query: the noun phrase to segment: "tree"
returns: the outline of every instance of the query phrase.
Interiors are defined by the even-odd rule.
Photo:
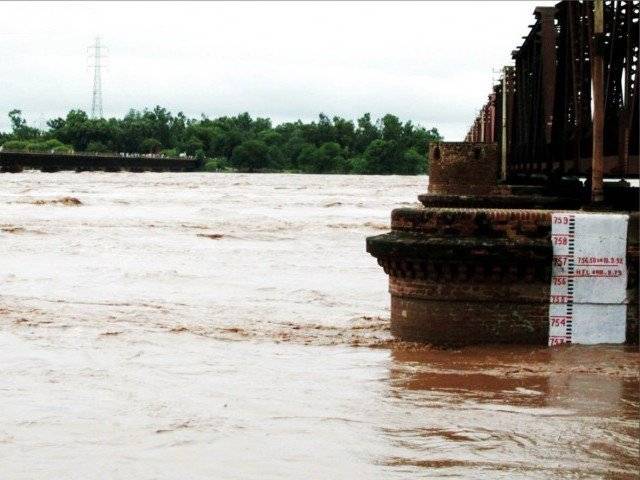
[[[63,122],[56,121],[59,129],[51,133],[64,143],[71,144],[75,150],[84,151],[91,140],[89,136],[88,116],[83,110],[70,110]]]
[[[266,144],[258,140],[248,140],[234,148],[231,159],[233,166],[243,171],[254,172],[264,169],[268,166],[269,160],[269,150]]]
[[[57,117],[59,118],[48,120],[46,123],[50,130],[50,133],[54,134],[54,135],[64,128],[66,122],[63,118]]]
[[[17,109],[13,109],[8,113],[12,127],[12,133],[15,138],[24,140],[37,138],[40,134],[38,129],[27,126],[26,121],[22,116],[21,110]]]
[[[348,120],[335,116],[334,115],[333,120],[335,141],[349,152],[354,148],[355,128],[353,121]]]
[[[173,120],[173,115],[164,108],[158,105],[151,111],[145,111],[143,116],[151,125],[153,133],[152,137],[158,141],[160,145],[159,150],[161,146],[169,147],[173,146],[171,135],[171,127]]]
[[[277,171],[281,171],[290,169],[291,167],[287,159],[278,145],[272,145],[268,147],[268,166],[269,170]]]
[[[354,142],[354,149],[355,153],[363,153],[370,144],[375,140],[380,138],[380,133],[376,126],[372,124],[370,113],[365,113],[357,122],[358,127],[355,133]]]
[[[236,168],[245,171],[301,171],[310,173],[407,174],[424,173],[427,167],[426,154],[429,142],[443,140],[436,128],[426,129],[409,121],[403,122],[395,115],[387,114],[375,122],[368,112],[355,121],[320,113],[316,121],[304,122],[300,120],[273,125],[269,118],[252,118],[247,112],[234,116],[188,118],[184,113],[173,114],[162,106],[156,106],[152,109],[130,110],[123,118],[91,119],[83,110],[70,110],[65,117],[53,118],[47,122],[48,130],[42,131],[29,127],[20,110],[16,109],[9,111],[11,132],[0,132],[0,141],[6,150],[10,147],[33,151],[97,151],[162,153],[176,155],[184,152],[201,160],[200,164],[211,170]],[[47,144],[51,140],[61,144]]]
[[[196,152],[204,149],[204,144],[199,139],[191,137],[183,146],[184,150],[187,154],[191,156],[195,156]]]
[[[376,174],[387,174],[394,173],[394,166],[399,158],[397,144],[395,141],[375,140],[367,147],[364,156],[367,162],[369,173]]]
[[[200,149],[195,152],[195,157],[197,161],[198,167],[198,168],[202,168],[205,164],[206,157],[205,154],[204,150]]]
[[[12,127],[13,132],[16,132],[26,125],[26,120],[23,119],[21,110],[17,109],[9,111],[8,115],[10,119]]]
[[[381,120],[382,128],[382,139],[386,141],[393,141],[398,142],[402,141],[403,133],[403,126],[398,117],[390,114],[386,114]]]
[[[281,134],[273,130],[263,130],[257,133],[257,139],[263,142],[269,146],[282,145],[283,138]]]
[[[88,152],[103,153],[108,152],[108,147],[101,142],[97,141],[90,141],[86,148],[87,153]]]
[[[283,146],[282,151],[287,160],[287,163],[293,168],[300,168],[298,161],[299,156],[303,147],[307,145],[303,138],[302,133],[299,129],[294,129],[290,134],[289,138]]]
[[[368,164],[366,159],[362,156],[356,156],[348,160],[349,169],[350,173],[357,174],[366,174],[370,173]]]
[[[427,162],[426,155],[423,155],[417,152],[415,149],[412,148],[405,151],[403,157],[403,161],[401,166],[397,173],[408,175],[413,175],[426,172],[426,166]]]
[[[161,142],[155,138],[147,138],[142,141],[139,148],[140,152],[145,153],[157,153],[161,150],[162,146]]]
[[[332,122],[325,114],[321,113],[319,115],[319,120],[316,129],[315,141],[318,146],[325,143],[331,142],[335,140],[335,130],[333,126]]]
[[[324,173],[339,172],[343,171],[345,162],[343,150],[339,144],[335,142],[326,142],[318,149],[317,164],[314,169],[314,173]]]
[[[305,143],[301,148],[299,154],[297,158],[297,164],[299,169],[304,172],[308,173],[312,173],[314,168],[318,163],[318,150],[316,146],[309,143]]]

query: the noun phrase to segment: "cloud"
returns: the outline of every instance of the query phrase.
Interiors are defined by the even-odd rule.
[[[86,48],[98,33],[109,48],[103,79],[103,99],[105,116],[121,116],[130,108],[162,106],[194,116],[204,113],[210,116],[231,115],[246,111],[257,116],[269,116],[278,121],[315,118],[319,112],[353,119],[368,111],[375,116],[391,113],[428,127],[437,126],[448,139],[460,139],[491,88],[492,70],[510,62],[510,52],[520,43],[536,5],[549,2],[298,2],[152,2],[22,3],[3,3],[3,28],[0,34],[0,112],[20,107],[31,122],[66,114],[70,108],[90,109],[92,76]],[[8,129],[8,117],[2,112],[0,129]]]

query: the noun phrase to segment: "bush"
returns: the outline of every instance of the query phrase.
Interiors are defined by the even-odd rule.
[[[61,147],[67,147],[67,146],[57,139],[51,139],[44,142],[43,143],[44,146],[46,150],[54,150]]]
[[[403,160],[402,164],[399,169],[399,173],[403,174],[412,175],[422,173],[426,173],[426,162],[427,164],[426,156],[419,153],[414,149],[408,149],[403,156]]]
[[[234,148],[231,159],[234,166],[240,170],[250,172],[259,171],[267,167],[269,158],[269,151],[267,145],[263,142],[256,140],[250,140],[245,142]]]
[[[364,158],[366,159],[369,173],[374,174],[386,174],[397,173],[396,166],[400,157],[397,143],[392,140],[388,141],[382,140],[375,140],[369,144],[364,153]]]
[[[176,157],[179,156],[179,152],[174,148],[170,148],[172,149],[164,149],[160,151],[160,153],[166,156],[172,157]]]
[[[184,146],[184,151],[188,154],[186,155],[194,156],[198,150],[202,150],[204,149],[204,145],[201,141],[193,137],[188,140]]]
[[[213,161],[209,161],[203,165],[203,171],[211,172],[215,172],[219,171],[219,168],[217,162]]]
[[[6,142],[3,144],[3,149],[6,150],[23,151],[27,149],[28,142],[27,141],[15,140],[11,140]]]
[[[89,152],[103,153],[108,151],[108,150],[107,146],[102,143],[98,141],[91,141],[87,146],[86,151]]]
[[[216,157],[214,158],[206,159],[206,160],[203,166],[203,170],[211,172],[228,171],[229,169],[229,165],[227,159],[223,157]]]
[[[73,153],[73,149],[71,146],[62,144],[61,146],[53,148],[53,152],[56,153]]]
[[[368,164],[366,159],[361,156],[357,156],[347,160],[350,165],[350,172],[354,174],[365,174],[369,173]]]
[[[285,170],[290,166],[285,156],[277,145],[271,145],[268,150],[268,169],[275,171],[281,171]]]
[[[56,139],[52,139],[45,141],[24,141],[14,140],[8,141],[3,144],[3,148],[7,150],[34,152],[44,152],[65,153],[72,151],[72,147],[63,143]]]
[[[52,149],[47,149],[46,144],[45,142],[28,142],[26,148],[27,151],[32,152],[46,152],[50,150]]]
[[[140,143],[139,149],[141,153],[157,153],[161,150],[162,145],[160,141],[154,138],[146,138]]]
[[[313,173],[313,167],[319,163],[319,155],[318,150],[316,146],[312,144],[306,143],[301,148],[297,158],[297,164],[300,170],[305,173]]]

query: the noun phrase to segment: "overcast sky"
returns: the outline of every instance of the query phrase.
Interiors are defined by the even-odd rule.
[[[90,112],[93,76],[86,50],[98,34],[109,50],[103,75],[103,104],[105,116],[122,116],[131,108],[141,109],[159,104],[176,113],[181,110],[189,116],[233,115],[246,111],[255,116],[269,116],[277,123],[296,119],[313,120],[319,112],[354,119],[369,111],[376,118],[388,112],[426,127],[437,127],[447,140],[461,140],[479,107],[483,104],[500,67],[511,63],[510,55],[534,21],[532,13],[536,5],[550,5],[554,2],[513,2],[190,2],[94,2],[54,3],[0,2],[0,131],[9,129],[7,111],[19,107],[31,125],[44,127],[44,120],[63,115],[74,107]]]

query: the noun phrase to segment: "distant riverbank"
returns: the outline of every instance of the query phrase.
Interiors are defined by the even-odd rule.
[[[252,118],[247,112],[234,116],[211,119],[203,115],[200,119],[188,118],[181,112],[176,115],[157,105],[153,110],[131,111],[122,118],[90,118],[82,110],[72,110],[65,116],[47,121],[48,128],[43,130],[29,126],[18,109],[9,112],[12,128],[11,133],[0,133],[0,145],[6,150],[33,152],[72,153],[152,154],[173,157],[189,156],[197,159],[201,169],[206,171],[389,174],[413,175],[426,173],[428,167],[426,156],[428,142],[443,140],[436,128],[427,129],[389,114],[375,120],[367,113],[355,121],[320,114],[317,121],[307,122],[298,121],[273,125],[269,118]]]

